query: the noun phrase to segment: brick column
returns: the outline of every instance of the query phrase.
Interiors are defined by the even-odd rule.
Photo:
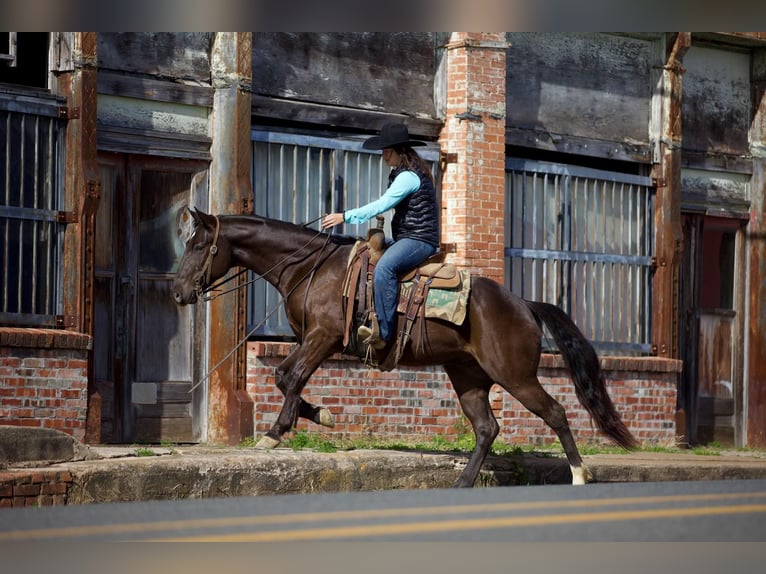
[[[504,33],[479,33],[453,32],[447,47],[447,86],[445,126],[440,136],[440,144],[448,160],[442,179],[442,239],[444,243],[455,245],[455,252],[449,256],[453,262],[475,274],[488,277],[502,283],[504,279],[504,248],[506,53],[507,44]]]

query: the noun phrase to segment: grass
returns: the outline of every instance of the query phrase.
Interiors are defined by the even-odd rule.
[[[150,448],[146,447],[137,447],[134,452],[137,457],[150,457],[155,455],[154,451]]]
[[[456,452],[469,453],[475,448],[475,438],[469,427],[457,428],[457,433],[448,437],[436,435],[421,441],[403,441],[371,437],[360,437],[349,439],[335,437],[329,438],[320,434],[298,430],[284,440],[282,444],[294,450],[311,450],[315,452],[332,452],[364,449],[433,452]],[[497,438],[490,449],[490,453],[497,456],[519,456],[529,452],[539,456],[556,456],[564,452],[558,440],[545,445],[508,445]],[[714,442],[707,445],[684,449],[674,445],[647,444],[639,447],[635,452],[679,453],[692,454],[700,456],[719,456],[723,450],[720,444]],[[583,442],[577,445],[582,455],[608,454],[630,454],[622,447]],[[253,438],[247,438],[239,446],[245,448],[253,447],[257,441]],[[740,451],[747,451],[752,449],[736,449]]]

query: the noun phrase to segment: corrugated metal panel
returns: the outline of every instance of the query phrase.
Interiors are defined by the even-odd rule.
[[[513,292],[527,299],[551,302],[566,310],[599,350],[624,354],[651,353],[651,293],[653,214],[653,191],[650,178],[639,176],[549,163],[510,159],[507,163],[506,283]]]
[[[385,192],[389,170],[379,153],[362,149],[363,137],[333,138],[254,130],[252,134],[253,146],[253,167],[254,213],[299,224],[314,221],[313,228],[319,229],[318,218],[326,213],[358,207],[376,199]],[[251,285],[248,295],[248,331],[263,322],[254,332],[255,336],[292,337],[278,292],[262,280]],[[439,149],[434,145],[418,148],[418,153],[430,163],[435,174],[438,165]],[[363,236],[370,225],[376,225],[374,220],[366,225],[338,226],[335,232]],[[385,227],[387,237],[391,234],[389,217]]]

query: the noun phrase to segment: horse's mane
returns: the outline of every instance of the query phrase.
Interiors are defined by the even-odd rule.
[[[254,214],[233,214],[224,216],[229,220],[240,219],[252,222],[261,221],[274,225],[293,229],[297,228],[304,232],[311,233],[318,233],[317,230],[287,221],[271,218],[262,215]],[[352,245],[361,238],[356,236],[340,234],[332,234],[329,240],[330,243],[337,245]]]
[[[331,243],[339,245],[352,245],[361,238],[349,235],[343,235],[333,234],[330,239]]]

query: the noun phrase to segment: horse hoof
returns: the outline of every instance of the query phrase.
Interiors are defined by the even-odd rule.
[[[331,428],[334,428],[335,424],[333,415],[329,410],[325,408],[321,408],[318,413],[317,421],[316,421],[319,425]]]
[[[269,450],[273,449],[279,445],[281,442],[268,436],[265,435],[256,443],[254,448],[260,450]]]
[[[588,468],[584,465],[578,467],[571,466],[572,478],[572,485],[583,485],[587,483],[592,481],[592,475]]]

